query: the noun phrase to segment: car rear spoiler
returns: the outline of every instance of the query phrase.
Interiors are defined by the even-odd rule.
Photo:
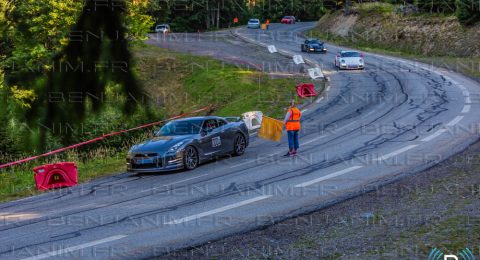
[[[238,122],[242,120],[241,117],[224,117],[224,119],[230,122]]]

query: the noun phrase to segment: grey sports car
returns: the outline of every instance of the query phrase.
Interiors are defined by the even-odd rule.
[[[227,118],[212,116],[194,117],[175,120],[164,125],[159,131],[155,133],[155,137],[140,144],[134,145],[129,151],[127,157],[127,170],[131,172],[152,172],[169,171],[179,169],[184,169],[191,170],[196,168],[200,163],[211,160],[220,155],[232,154],[237,156],[244,154],[245,150],[249,143],[249,137],[248,130],[244,122],[238,118]]]

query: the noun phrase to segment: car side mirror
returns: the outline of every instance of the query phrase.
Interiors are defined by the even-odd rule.
[[[337,53],[336,57],[340,57],[339,53],[338,55]]]
[[[208,133],[209,132],[205,129],[202,129],[200,132],[200,134],[202,137],[207,135]]]
[[[360,54],[360,57],[364,58],[366,56],[363,54],[364,53]]]

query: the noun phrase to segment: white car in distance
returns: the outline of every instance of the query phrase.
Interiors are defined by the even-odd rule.
[[[335,58],[335,66],[339,68],[340,69],[364,69],[365,67],[364,59],[364,55],[356,51],[342,51],[338,53],[337,54]]]

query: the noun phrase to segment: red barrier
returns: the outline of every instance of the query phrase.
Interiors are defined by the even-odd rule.
[[[314,84],[310,83],[303,83],[296,86],[296,91],[299,97],[303,98],[306,97],[311,97],[316,96],[318,95],[315,89]]]
[[[211,105],[203,108],[195,110],[179,115],[160,121],[147,124],[136,127],[130,129],[114,132],[107,134],[101,136],[87,141],[62,148],[52,151],[43,154],[30,157],[20,160],[5,164],[0,165],[0,169],[30,161],[43,157],[55,154],[82,146],[102,140],[108,137],[121,134],[140,129],[161,124],[171,120],[177,119],[188,115],[193,114],[210,109],[211,109]]]
[[[78,171],[75,163],[71,162],[63,162],[61,163],[51,164],[40,166],[34,168],[34,177],[36,184],[37,190],[45,190],[64,187],[69,187],[76,186],[78,182]]]

